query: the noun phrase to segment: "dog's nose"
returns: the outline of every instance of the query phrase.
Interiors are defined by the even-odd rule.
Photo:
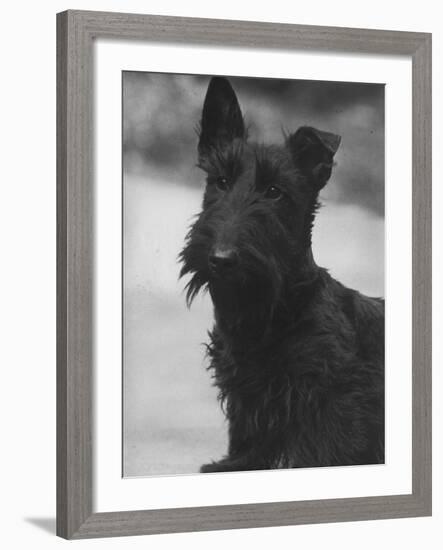
[[[232,249],[214,249],[209,257],[209,265],[212,271],[217,272],[227,271],[233,269],[237,265],[238,261],[238,256],[236,251]]]

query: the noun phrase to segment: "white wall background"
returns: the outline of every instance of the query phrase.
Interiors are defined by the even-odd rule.
[[[310,3],[275,0],[271,3],[191,0],[112,1],[80,0],[70,3],[59,0],[36,2],[19,0],[3,4],[0,60],[2,69],[0,90],[1,98],[0,135],[2,156],[0,216],[2,261],[1,278],[2,341],[1,362],[3,377],[0,402],[2,423],[1,490],[2,546],[9,549],[30,547],[40,549],[60,548],[68,543],[54,537],[55,512],[55,13],[70,8],[153,13],[168,15],[194,16],[434,32],[434,230],[435,237],[434,254],[434,517],[427,518],[177,535],[84,541],[72,543],[81,548],[150,548],[155,549],[184,548],[205,549],[282,546],[334,550],[388,548],[394,545],[402,550],[420,547],[431,549],[440,548],[443,535],[443,482],[442,376],[440,366],[443,360],[441,339],[443,299],[438,280],[442,278],[442,247],[438,237],[443,229],[441,216],[443,163],[439,153],[442,147],[443,43],[442,14],[437,1],[423,0],[419,3],[405,0],[401,3],[373,0],[369,9],[351,0],[318,1]]]

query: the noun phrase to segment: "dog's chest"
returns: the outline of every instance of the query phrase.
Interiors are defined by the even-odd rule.
[[[266,350],[258,352],[251,351],[246,353],[236,352],[224,347],[219,347],[218,353],[213,356],[211,365],[215,376],[215,381],[221,392],[223,398],[227,397],[236,399],[251,407],[273,402],[287,392],[293,385],[293,369],[290,361],[282,349],[274,350]]]
[[[213,355],[211,367],[213,371],[215,382],[223,399],[235,400],[249,408],[268,406],[282,408],[284,402],[293,406],[300,401],[311,400],[313,395],[320,393],[331,384],[337,375],[337,360],[335,351],[329,347],[319,338],[306,337],[305,335],[292,333],[290,337],[278,340],[275,345],[259,351],[236,352],[220,339]]]
[[[333,360],[335,354],[331,348],[324,345],[323,339],[311,334],[307,336],[303,333],[293,332],[282,338],[275,338],[271,345],[261,348],[255,348],[236,350],[223,339],[219,339],[211,354],[213,368],[225,376],[236,380],[240,386],[252,377],[263,383],[280,376],[288,376],[295,377],[304,375],[311,367],[316,370],[316,362],[327,363]]]

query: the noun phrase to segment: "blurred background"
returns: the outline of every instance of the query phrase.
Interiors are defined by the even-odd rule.
[[[123,145],[124,273],[123,440],[123,470],[125,476],[195,473],[201,464],[221,457],[226,451],[226,428],[206,366],[203,343],[212,324],[212,308],[208,297],[197,297],[190,311],[186,309],[183,291],[185,281],[178,281],[179,266],[177,258],[192,217],[199,211],[204,185],[204,174],[196,168],[197,126],[210,76],[123,72]],[[229,77],[240,103],[252,140],[282,143],[282,131],[291,132],[304,124],[342,135],[342,140],[331,179],[321,194],[322,205],[313,231],[313,251],[316,262],[346,285],[372,296],[384,296],[384,86],[380,84],[352,83]]]

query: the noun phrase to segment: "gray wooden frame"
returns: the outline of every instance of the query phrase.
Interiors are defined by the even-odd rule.
[[[431,79],[431,34],[419,33],[279,24],[80,11],[67,11],[57,15],[57,519],[57,535],[69,539],[78,538],[257,527],[420,516],[431,515]],[[413,177],[413,287],[412,494],[342,499],[100,513],[93,513],[92,474],[92,433],[93,311],[93,202],[92,181],[93,159],[92,107],[93,101],[93,41],[97,38],[109,38],[255,47],[404,55],[412,57]]]

